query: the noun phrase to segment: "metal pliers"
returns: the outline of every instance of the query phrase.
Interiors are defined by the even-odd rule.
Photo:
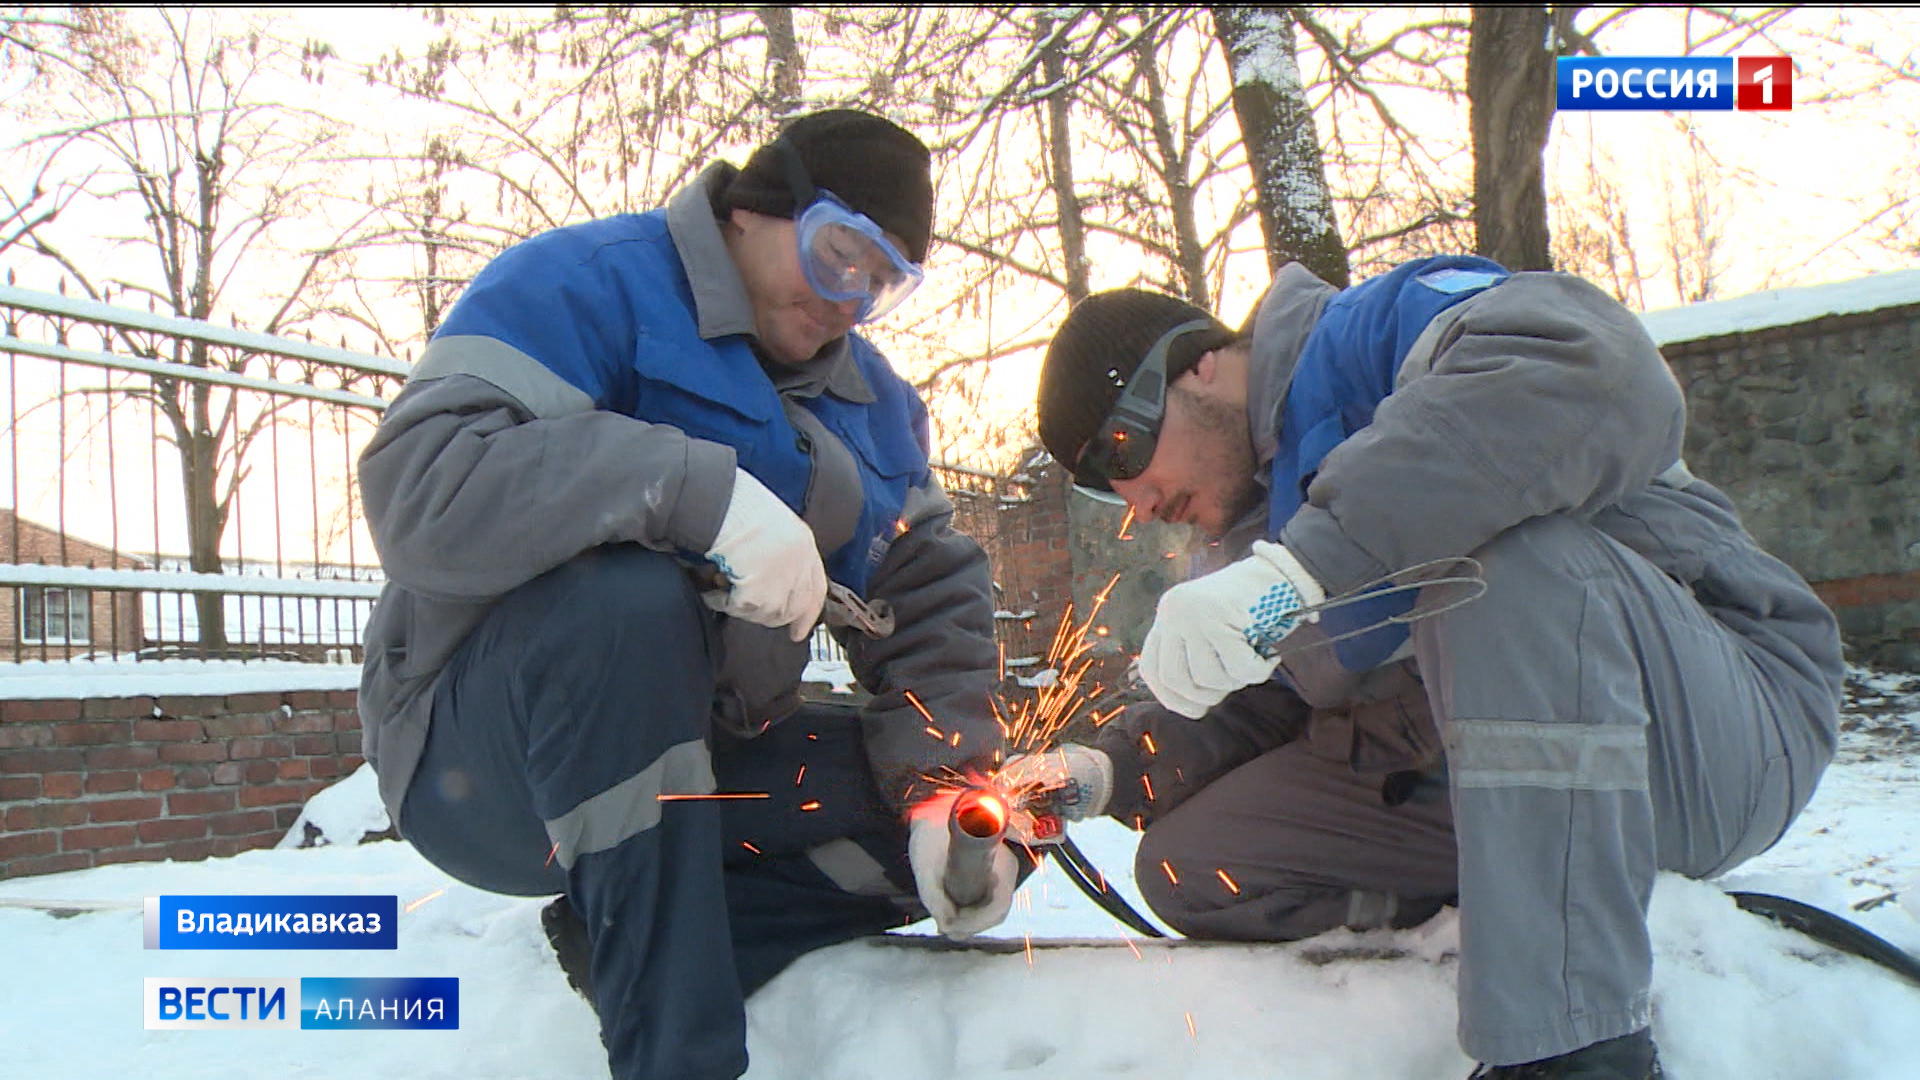
[[[828,627],[857,629],[869,638],[880,639],[889,636],[894,631],[895,621],[890,604],[883,600],[867,602],[851,589],[839,583],[829,581],[821,617]]]

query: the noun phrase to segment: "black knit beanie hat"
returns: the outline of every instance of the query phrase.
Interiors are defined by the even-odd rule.
[[[805,207],[796,207],[789,181],[782,139],[796,150],[815,188],[827,190],[906,244],[906,256],[915,263],[924,263],[931,241],[933,197],[929,150],[915,135],[889,120],[854,109],[833,109],[806,115],[790,122],[775,140],[757,149],[733,179],[722,200],[725,209],[743,209],[790,219]]]
[[[1049,346],[1038,382],[1038,434],[1051,456],[1072,470],[1085,444],[1106,421],[1122,391],[1153,345],[1168,331],[1194,320],[1206,320],[1213,328],[1176,338],[1168,350],[1166,375],[1169,382],[1194,367],[1205,353],[1233,343],[1237,336],[1207,312],[1178,298],[1132,288],[1096,293],[1075,304]]]

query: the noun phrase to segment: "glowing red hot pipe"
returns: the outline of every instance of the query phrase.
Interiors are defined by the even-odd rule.
[[[1010,815],[1008,803],[997,791],[979,787],[968,787],[954,801],[949,819],[949,842],[944,887],[949,899],[959,908],[968,908],[984,902],[990,894],[992,886],[991,866],[994,853],[1004,838]]]

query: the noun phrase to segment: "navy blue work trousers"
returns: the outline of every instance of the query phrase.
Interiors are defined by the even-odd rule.
[[[564,893],[588,929],[595,1004],[615,1080],[731,1080],[746,1070],[744,998],[805,952],[921,918],[905,856],[906,827],[885,808],[867,765],[856,713],[851,709],[809,705],[754,740],[715,732],[710,722],[719,649],[717,623],[674,558],[634,544],[592,549],[505,596],[463,645],[437,688],[426,752],[403,805],[401,831],[428,859],[464,883],[518,896]],[[715,793],[767,795],[749,799],[703,799]]]

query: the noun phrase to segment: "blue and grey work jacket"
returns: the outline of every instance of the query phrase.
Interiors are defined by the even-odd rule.
[[[797,368],[762,362],[755,349],[753,310],[719,231],[712,194],[724,188],[730,166],[712,167],[661,210],[552,230],[508,249],[479,273],[446,318],[361,459],[361,485],[369,523],[390,581],[371,622],[361,700],[367,747],[390,811],[396,812],[424,746],[434,680],[462,641],[496,598],[591,547],[627,541],[693,558],[710,549],[730,499],[736,467],[759,479],[812,528],[829,578],[893,607],[898,629],[885,640],[845,637],[855,674],[874,693],[864,731],[880,790],[901,803],[917,794],[916,777],[992,754],[1002,743],[986,700],[994,663],[990,580],[979,545],[950,529],[952,507],[929,472],[927,416],[918,397],[867,341],[849,334]],[[714,720],[727,730],[750,735],[791,711],[808,650],[778,629],[722,618],[723,656]],[[903,694],[910,689],[941,719],[950,739],[934,741]]]

